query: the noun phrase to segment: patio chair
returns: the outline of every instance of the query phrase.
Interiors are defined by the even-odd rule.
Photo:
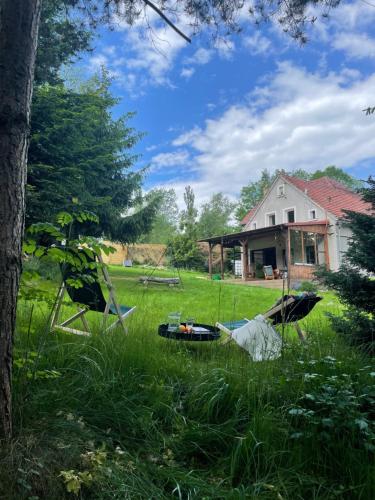
[[[131,307],[118,304],[116,300],[112,284],[107,270],[100,255],[96,257],[101,265],[103,274],[104,282],[108,289],[109,293],[109,301],[105,300],[99,281],[99,277],[96,268],[92,269],[86,269],[84,277],[70,264],[65,264],[61,266],[63,282],[60,288],[58,296],[51,320],[51,330],[58,330],[79,335],[90,336],[91,332],[85,315],[90,311],[98,312],[103,314],[102,326],[105,333],[120,325],[125,333],[127,333],[127,329],[123,321],[135,311],[136,306]],[[66,291],[73,303],[77,304],[78,312],[73,315],[64,321],[60,323],[59,320],[60,313],[64,298]],[[78,319],[82,320],[84,330],[69,327],[67,326]],[[79,278],[83,285],[79,289],[69,285],[69,280],[73,280]],[[111,315],[118,317],[111,325],[107,326],[107,321]],[[85,253],[86,260],[90,260]]]
[[[302,342],[305,341],[305,335],[297,322],[306,316],[307,316],[314,307],[323,298],[311,293],[306,293],[299,295],[285,295],[269,310],[253,319],[271,320],[272,325],[275,325],[283,323],[293,323],[299,338]],[[227,342],[231,341],[236,331],[254,320],[244,319],[225,323],[216,322],[216,326],[230,336]]]
[[[263,269],[265,280],[271,280],[275,279],[273,267],[270,265],[266,265],[268,266],[263,266]]]

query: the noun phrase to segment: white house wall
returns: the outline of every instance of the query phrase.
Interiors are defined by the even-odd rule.
[[[256,229],[267,227],[266,216],[269,213],[275,212],[276,218],[275,224],[287,223],[285,209],[294,208],[295,212],[295,222],[305,222],[310,220],[309,211],[315,208],[316,212],[316,217],[318,220],[327,219],[327,214],[323,210],[294,186],[279,178],[274,184],[258,210],[245,226],[243,230],[249,230],[254,229],[253,223],[256,222]],[[278,196],[278,188],[282,183],[284,186],[284,196]]]

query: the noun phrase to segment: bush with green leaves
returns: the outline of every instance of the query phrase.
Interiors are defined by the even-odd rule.
[[[318,288],[317,284],[311,281],[302,281],[299,288],[301,291],[308,292],[316,293],[318,292]]]
[[[82,287],[84,281],[89,281],[95,279],[86,271],[95,269],[101,265],[95,258],[103,252],[107,255],[115,250],[96,238],[87,236],[82,236],[75,238],[70,235],[79,233],[79,226],[88,222],[94,224],[98,222],[98,218],[95,214],[85,211],[76,211],[71,213],[61,211],[56,218],[56,224],[45,222],[35,223],[28,228],[23,246],[24,254],[32,259],[40,262],[39,266],[33,265],[34,269],[27,266],[22,275],[21,297],[26,299],[39,300],[50,302],[54,300],[50,293],[43,288],[32,286],[42,275],[38,272],[45,265],[58,267],[66,264],[73,267],[75,277],[67,280],[67,284],[74,288]]]
[[[204,270],[205,258],[195,239],[186,234],[179,234],[170,241],[167,246],[167,255],[172,266],[179,268]]]
[[[375,453],[375,392],[374,383],[375,373],[370,366],[362,368],[359,374],[340,373],[340,362],[330,356],[318,360],[300,361],[306,370],[304,374],[305,392],[288,411],[288,415],[292,418],[291,439],[311,441],[312,444],[318,440],[324,448],[336,447],[339,438],[346,446],[363,448],[372,453]],[[324,371],[320,365],[326,365]]]

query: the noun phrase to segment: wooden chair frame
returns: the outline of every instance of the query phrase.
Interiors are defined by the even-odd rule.
[[[270,318],[278,312],[282,311],[286,307],[294,302],[294,298],[290,297],[284,302],[279,304],[262,315],[266,319]],[[218,322],[215,324],[218,328],[229,335],[229,338],[222,344],[226,344],[232,341],[232,331],[224,325]],[[304,342],[306,339],[305,333],[303,332],[298,323],[298,321],[293,322],[296,331],[298,336],[301,342]],[[251,320],[243,318],[248,322]]]
[[[90,311],[89,307],[78,306],[78,312],[74,314],[63,322],[59,323],[59,318],[66,290],[66,284],[63,282],[60,288],[53,313],[51,319],[51,330],[58,330],[69,333],[86,336],[90,336],[91,334],[90,328],[85,315]],[[104,333],[109,331],[120,325],[125,333],[129,332],[123,321],[134,312],[137,306],[131,308],[123,314],[121,314],[121,308],[116,299],[115,295],[108,271],[103,262],[101,255],[99,255],[98,258],[102,271],[104,280],[109,292],[109,299],[106,303],[105,311],[102,313],[98,311],[99,314],[103,314],[102,328],[104,328]],[[78,319],[82,320],[84,330],[68,327],[68,325]],[[108,317],[115,315],[118,319],[106,328]],[[112,304],[117,314],[110,314],[110,308]]]

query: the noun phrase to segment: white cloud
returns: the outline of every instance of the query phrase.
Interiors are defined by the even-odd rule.
[[[251,54],[258,55],[269,55],[272,50],[272,44],[270,40],[266,37],[262,35],[258,30],[254,35],[243,38],[243,45],[249,50]]]
[[[310,16],[317,16],[317,21],[311,27],[308,32],[309,38],[313,40],[323,42],[337,50],[341,51],[349,57],[353,59],[374,58],[375,40],[373,34],[373,27],[375,20],[375,10],[374,6],[365,3],[357,1],[358,2],[342,3],[336,8],[330,10],[330,16],[326,19],[321,17],[321,9],[318,7],[313,7],[308,10]]]
[[[98,54],[89,58],[89,67],[90,71],[95,72],[99,70],[103,67],[107,67],[108,63],[108,57],[103,54]]]
[[[181,71],[180,76],[185,78],[188,79],[195,73],[195,69],[191,67],[190,68],[184,67]]]
[[[151,161],[153,169],[159,169],[164,167],[168,167],[166,168],[182,165],[186,165],[189,161],[189,153],[185,150],[180,150],[172,152],[166,153],[161,153],[153,157]]]
[[[207,120],[203,129],[196,127],[174,139],[173,145],[189,147],[196,153],[191,162],[191,185],[195,188],[198,201],[205,201],[214,192],[222,191],[231,196],[236,196],[242,186],[259,177],[262,169],[266,168],[272,171],[279,169],[293,170],[299,168],[311,171],[333,164],[345,168],[375,157],[375,121],[365,116],[362,110],[373,101],[373,89],[375,85],[375,74],[363,79],[357,78],[353,81],[353,72],[346,70],[338,74],[332,73],[325,75],[310,73],[302,69],[286,63],[280,65],[278,71],[264,87],[264,95],[262,105],[231,106],[220,118]],[[174,179],[173,185],[182,188],[189,183],[184,170],[184,179]]]
[[[174,146],[180,146],[189,144],[193,142],[201,133],[202,132],[200,128],[196,126],[191,130],[182,134],[173,141],[172,144]]]
[[[333,43],[333,47],[338,50],[344,50],[349,57],[361,59],[366,58],[375,58],[375,38],[370,38],[367,34],[345,33],[340,33],[334,38]]]
[[[123,32],[124,48],[124,52],[128,56],[124,59],[123,70],[129,69],[133,72],[138,74],[137,86],[146,84],[163,85],[174,87],[169,78],[169,72],[172,68],[179,53],[188,46],[187,42],[177,33],[163,22],[157,14],[152,9],[146,9],[145,14],[136,19],[133,25],[129,26],[123,19],[116,18],[117,29]],[[171,18],[182,32],[189,36],[192,30],[189,22],[189,18],[182,12],[176,12],[175,16]]]
[[[201,47],[190,57],[186,59],[186,63],[189,64],[204,65],[208,63],[209,63],[212,58],[213,54],[213,51]]]
[[[228,38],[217,38],[214,43],[214,47],[218,52],[220,57],[227,60],[232,58],[236,47],[235,46],[234,42]]]

